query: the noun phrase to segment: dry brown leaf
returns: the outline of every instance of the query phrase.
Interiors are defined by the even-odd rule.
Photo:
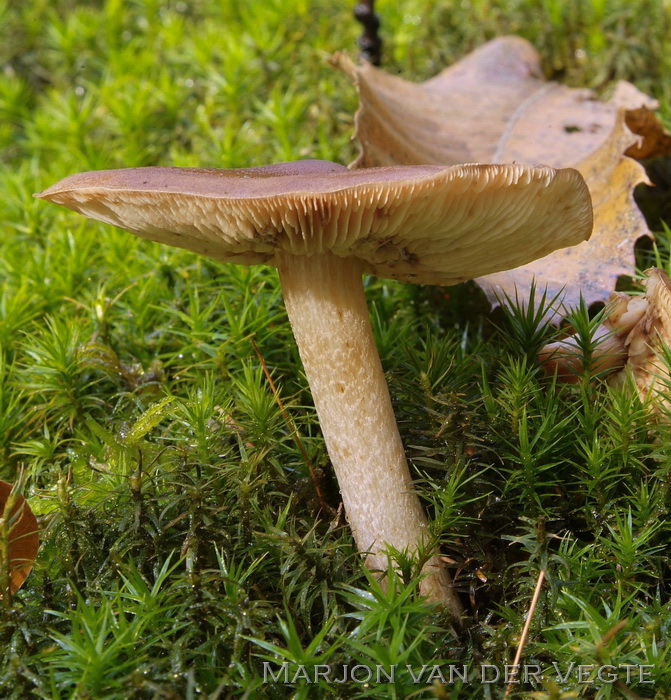
[[[659,106],[658,102],[641,92],[630,83],[623,81],[619,81],[611,101],[616,106],[625,110],[625,119],[627,127],[640,139],[626,150],[626,155],[639,160],[654,157],[671,155],[671,135],[666,132],[654,113]]]
[[[32,568],[38,554],[38,524],[35,516],[23,496],[19,495],[16,503],[9,516],[9,556],[10,594],[15,593],[24,582]],[[0,480],[0,518],[3,517],[5,506],[12,490],[12,484]]]
[[[599,148],[578,164],[573,164],[585,177],[592,196],[594,211],[594,229],[590,240],[573,247],[561,249],[550,255],[513,270],[496,273],[477,280],[492,302],[504,292],[514,297],[515,285],[524,299],[534,279],[541,288],[547,287],[550,298],[564,289],[564,305],[577,305],[582,294],[588,304],[607,301],[620,275],[632,275],[635,266],[634,245],[640,237],[650,235],[645,220],[633,199],[634,188],[640,182],[646,180],[642,166],[630,158],[622,155],[631,140],[631,135],[624,123],[624,114],[621,110],[615,113],[615,124],[609,138]]]
[[[654,155],[671,148],[671,142],[652,112],[657,104],[629,83],[620,83],[611,102],[600,101],[590,90],[569,88],[543,79],[537,52],[527,41],[517,37],[504,37],[489,42],[431,79],[417,85],[367,65],[355,66],[346,56],[336,55],[332,62],[353,78],[359,92],[360,106],[354,121],[362,151],[350,168],[398,164],[506,163],[510,162],[541,163],[557,167],[576,167],[588,182],[595,209],[594,233],[591,240],[573,248],[561,250],[520,268],[477,279],[492,301],[502,292],[514,295],[515,285],[525,297],[534,278],[553,295],[564,289],[566,304],[577,303],[581,291],[588,303],[607,300],[619,276],[632,273],[634,266],[634,244],[640,237],[651,235],[632,195],[637,183],[647,181],[643,167],[623,153]]]

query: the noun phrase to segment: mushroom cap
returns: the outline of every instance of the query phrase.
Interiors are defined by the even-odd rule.
[[[353,170],[325,161],[301,161],[293,163],[234,170],[150,167],[80,173],[66,178],[37,196],[65,206],[94,219],[113,224],[148,239],[181,247],[224,261],[246,264],[276,264],[278,252],[308,256],[328,251],[340,257],[354,257],[362,260],[364,270],[379,276],[419,283],[452,284],[501,270],[513,268],[588,238],[592,228],[592,206],[587,186],[577,170],[521,165],[396,166]]]

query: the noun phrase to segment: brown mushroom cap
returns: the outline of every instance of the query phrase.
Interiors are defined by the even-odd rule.
[[[419,283],[450,284],[524,264],[559,248],[576,244],[590,237],[593,211],[587,187],[577,170],[519,165],[400,166],[353,170],[326,161],[302,161],[294,163],[235,170],[148,167],[83,173],[70,176],[36,196],[61,204],[89,217],[121,227],[137,235],[230,262],[275,264],[277,252],[311,255],[329,251],[340,257],[355,257],[363,261],[365,271],[381,276]]]

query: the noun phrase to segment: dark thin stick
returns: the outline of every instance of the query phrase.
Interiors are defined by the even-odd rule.
[[[376,66],[380,64],[381,58],[382,42],[379,35],[380,21],[378,15],[374,11],[374,0],[362,0],[354,6],[354,17],[363,25],[364,31],[357,41],[361,52],[360,57]]]
[[[325,512],[329,512],[323,499],[313,467],[296,429],[293,421],[286,411],[262,356],[254,340],[250,338],[251,343],[261,364],[263,371],[285,420],[290,429],[292,436],[302,455],[304,460],[308,467],[310,472],[321,507]]]

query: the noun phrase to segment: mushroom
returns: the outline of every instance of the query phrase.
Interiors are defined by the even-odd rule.
[[[671,282],[667,274],[659,268],[651,268],[646,271],[645,293],[643,297],[633,297],[629,305],[636,302],[636,310],[640,309],[639,318],[626,337],[627,361],[623,371],[615,378],[615,382],[621,382],[628,374],[632,375],[640,398],[643,403],[649,402],[654,414],[667,421],[671,418],[671,404],[668,397],[671,384],[669,357],[663,350],[671,346]]]
[[[305,161],[244,169],[138,168],[73,174],[37,196],[149,239],[181,247],[224,261],[246,264],[265,263],[278,267],[287,312],[312,393],[327,449],[336,473],[348,519],[359,551],[367,553],[366,563],[371,569],[387,571],[386,547],[414,552],[428,537],[428,523],[412,482],[371,328],[362,280],[364,272],[413,283],[453,284],[498,270],[511,268],[590,237],[592,221],[591,201],[586,185],[577,171],[518,165],[402,166],[353,170],[325,161]],[[425,565],[420,591],[434,601],[442,601],[456,618],[462,609],[441,559],[434,554]]]
[[[648,402],[656,414],[671,418],[671,404],[666,396],[671,388],[671,377],[664,347],[671,347],[671,280],[663,270],[654,267],[646,270],[645,293],[641,296],[632,296],[623,292],[611,294],[610,305],[606,317],[594,333],[595,346],[592,359],[595,370],[608,374],[618,370],[607,379],[613,385],[625,383],[627,376],[632,376],[641,401]],[[579,346],[573,335],[565,339],[548,344],[539,352],[539,359],[548,374],[557,373],[560,380],[569,383],[578,382],[578,375],[584,365]]]
[[[594,374],[607,374],[624,366],[627,359],[627,348],[625,343],[627,335],[640,318],[645,308],[645,300],[640,297],[631,298],[628,294],[615,292],[610,295],[609,305],[605,319],[594,331],[592,336],[591,369]],[[578,383],[583,366],[583,358],[579,340],[574,334],[546,345],[539,351],[539,360],[547,374],[552,375],[556,373],[562,383]]]

